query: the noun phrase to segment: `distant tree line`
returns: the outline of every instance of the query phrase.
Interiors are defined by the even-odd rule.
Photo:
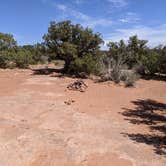
[[[108,78],[106,79],[114,79],[119,82],[123,70],[131,70],[142,75],[148,74],[151,75],[158,73],[166,74],[166,46],[160,45],[154,48],[147,47],[148,40],[140,40],[137,36],[133,36],[129,38],[128,42],[125,42],[122,40],[118,42],[110,42],[108,45],[108,51],[104,51],[100,50],[100,46],[104,43],[101,37],[101,33],[94,33],[90,28],[84,28],[78,24],[72,24],[70,20],[57,23],[52,21],[48,29],[48,33],[43,36],[43,42],[33,45],[18,46],[12,35],[3,33],[0,33],[0,68],[26,68],[32,64],[44,63],[47,61],[51,62],[51,61],[59,59],[65,62],[64,68],[64,72],[79,75],[88,75],[92,73],[101,75],[105,72]]]

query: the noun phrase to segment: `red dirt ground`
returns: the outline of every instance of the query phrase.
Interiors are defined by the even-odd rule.
[[[94,166],[165,166],[166,160],[166,126],[166,82],[162,81],[148,80],[139,80],[134,88],[126,88],[122,86],[111,83],[94,83],[94,81],[88,79],[84,80],[88,85],[87,91],[83,93],[74,91],[69,91],[66,89],[67,85],[76,79],[65,77],[56,77],[56,72],[52,75],[35,75],[32,70],[20,70],[16,69],[12,70],[0,70],[0,162],[0,166]],[[71,105],[66,105],[64,101],[75,100]]]

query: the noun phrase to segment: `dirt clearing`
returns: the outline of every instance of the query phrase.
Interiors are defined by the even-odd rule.
[[[99,166],[165,166],[166,160],[166,127],[166,82],[162,81],[148,80],[142,80],[138,81],[135,88],[126,88],[109,83],[95,83],[91,80],[84,80],[88,87],[84,93],[76,91],[69,91],[66,87],[76,79],[65,77],[60,77],[55,75],[45,75],[35,74],[30,70],[14,70],[0,70],[0,158],[1,160],[0,165],[5,166]],[[69,104],[65,104],[65,101],[74,101]]]

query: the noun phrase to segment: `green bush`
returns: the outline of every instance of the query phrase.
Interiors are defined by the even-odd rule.
[[[39,61],[40,61],[41,64],[48,64],[48,56],[43,56],[45,55],[41,56]]]
[[[10,51],[4,50],[5,51],[0,51],[0,68],[13,68],[14,67],[12,61],[14,52],[11,50]]]
[[[7,58],[5,56],[1,55],[0,56],[0,68],[6,68],[7,66]]]
[[[90,74],[90,73],[94,74],[98,74],[100,70],[98,66],[99,57],[98,59],[98,57],[94,57],[90,55],[87,55],[82,58],[80,58],[74,59],[76,60],[72,62],[69,67],[69,71],[67,72],[72,73],[78,76],[83,76],[83,77]]]
[[[160,51],[158,61],[159,69],[159,73],[163,73],[166,74],[166,46],[164,46]]]
[[[120,79],[124,82],[125,86],[128,87],[134,86],[135,82],[137,81],[139,77],[138,76],[134,71],[128,70],[123,70],[121,73]]]
[[[122,67],[119,62],[120,62],[120,59],[116,57],[116,59],[113,55],[112,57],[106,56],[102,56],[100,62],[100,68],[99,68],[101,72],[100,74],[101,78],[101,81],[108,81],[110,80],[116,82],[114,83],[118,83],[120,82],[120,78],[121,68]]]
[[[120,77],[121,73],[119,69],[118,68],[114,68],[111,73],[111,77],[112,81],[113,81],[118,84],[120,81]]]
[[[0,51],[8,50],[9,49],[13,48],[17,46],[17,43],[14,39],[13,35],[9,34],[3,33],[0,32]]]
[[[30,52],[26,51],[23,51],[21,50],[22,51],[18,51],[16,55],[15,53],[14,61],[16,65],[16,67],[21,68],[29,68],[27,67],[31,64],[35,64],[34,63],[31,53],[30,55]]]
[[[71,21],[64,21],[59,23],[51,22],[49,27],[48,32],[43,38],[45,42],[32,45],[18,46],[12,35],[4,33],[0,33],[0,68],[12,68],[16,67],[21,68],[28,68],[29,64],[48,63],[52,61],[56,65],[64,66],[64,71],[71,74],[75,74],[79,76],[85,75],[89,75],[91,73],[96,74],[100,74],[103,81],[111,80],[117,83],[124,81],[126,85],[132,85],[135,80],[135,74],[128,73],[124,74],[123,71],[125,69],[135,69],[136,73],[143,75],[149,74],[150,78],[154,74],[166,74],[166,46],[161,45],[154,48],[148,48],[146,40],[140,40],[137,36],[133,36],[129,38],[128,43],[121,40],[118,42],[110,42],[108,45],[109,51],[101,51],[100,46],[103,42],[100,33],[94,33],[92,29],[85,28],[78,24],[72,24]]]
[[[157,53],[153,51],[150,51],[146,53],[147,54],[143,56],[141,60],[142,64],[142,67],[143,65],[145,69],[145,73],[150,74],[155,74],[158,70],[158,66],[159,68],[158,63],[158,59],[159,57]]]
[[[53,62],[55,66],[58,66],[63,67],[65,63],[63,60],[54,60]]]

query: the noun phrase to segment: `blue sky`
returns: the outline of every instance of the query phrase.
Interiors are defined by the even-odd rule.
[[[127,40],[129,36],[137,34],[141,39],[149,39],[149,45],[154,46],[160,44],[166,44],[166,0],[5,0],[1,1],[0,8],[0,32],[10,33],[14,35],[15,39],[17,40],[19,45],[28,44],[33,44],[37,42],[41,42],[43,34],[47,33],[48,26],[51,20],[60,21],[70,19],[74,23],[79,23],[86,27],[87,26],[91,28],[96,32],[100,32],[105,42],[112,41],[117,41],[121,39]]]

